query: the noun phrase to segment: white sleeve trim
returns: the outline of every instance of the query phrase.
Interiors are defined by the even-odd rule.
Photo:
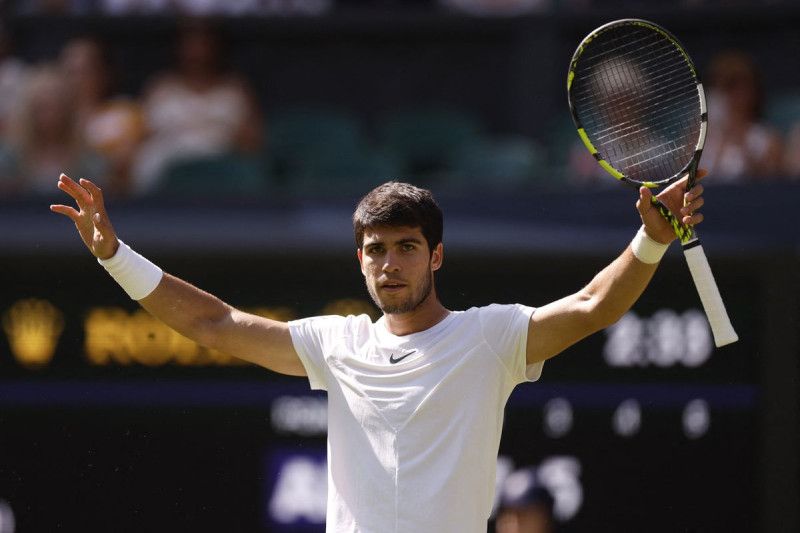
[[[535,363],[529,365],[526,360],[525,377],[527,382],[534,382],[539,380],[542,374],[544,363],[546,361],[542,361]],[[530,322],[537,308],[530,308],[530,312],[528,315],[528,327],[530,327]],[[526,336],[526,348],[525,353],[527,353],[527,344],[530,340],[527,333]]]
[[[304,340],[300,330],[303,326],[301,321],[289,321],[289,329],[294,348],[304,367],[312,390],[327,390],[327,384],[323,378],[319,375],[320,368],[314,362],[314,358],[310,356],[307,350],[308,346]]]

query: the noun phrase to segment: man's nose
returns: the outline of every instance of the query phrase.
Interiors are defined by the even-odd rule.
[[[382,270],[385,272],[396,272],[400,270],[400,263],[396,255],[391,252],[387,252],[385,256],[383,265]]]

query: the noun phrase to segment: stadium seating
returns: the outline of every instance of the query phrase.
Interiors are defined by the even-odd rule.
[[[454,154],[464,146],[479,139],[481,129],[479,121],[471,115],[461,111],[445,107],[421,107],[393,112],[383,117],[378,126],[380,139],[388,149],[397,154],[403,162],[403,171],[419,182],[434,181],[442,175],[452,159]]]
[[[251,197],[265,194],[267,190],[267,175],[261,162],[256,159],[232,154],[215,156],[183,159],[171,164],[163,174],[155,193],[159,195],[186,198],[211,197]]]

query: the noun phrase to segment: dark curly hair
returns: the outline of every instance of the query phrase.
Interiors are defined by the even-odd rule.
[[[428,244],[430,253],[442,241],[443,229],[443,215],[441,210],[430,191],[402,182],[392,181],[381,185],[366,194],[359,202],[353,214],[353,225],[356,243],[360,249],[363,244],[363,237],[366,229],[381,226],[400,227],[398,226],[419,227]]]

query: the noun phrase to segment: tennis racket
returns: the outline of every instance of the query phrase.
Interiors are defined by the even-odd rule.
[[[635,187],[645,186],[652,189],[664,187],[688,175],[687,190],[693,186],[706,135],[707,117],[704,91],[696,69],[687,52],[671,33],[654,23],[638,19],[623,19],[600,26],[583,39],[572,57],[567,82],[569,105],[579,136],[603,169],[619,180]],[[738,340],[729,318],[698,236],[693,227],[685,225],[654,197],[652,201],[662,215],[669,221],[680,241],[692,276],[711,327],[716,346],[720,347]]]

